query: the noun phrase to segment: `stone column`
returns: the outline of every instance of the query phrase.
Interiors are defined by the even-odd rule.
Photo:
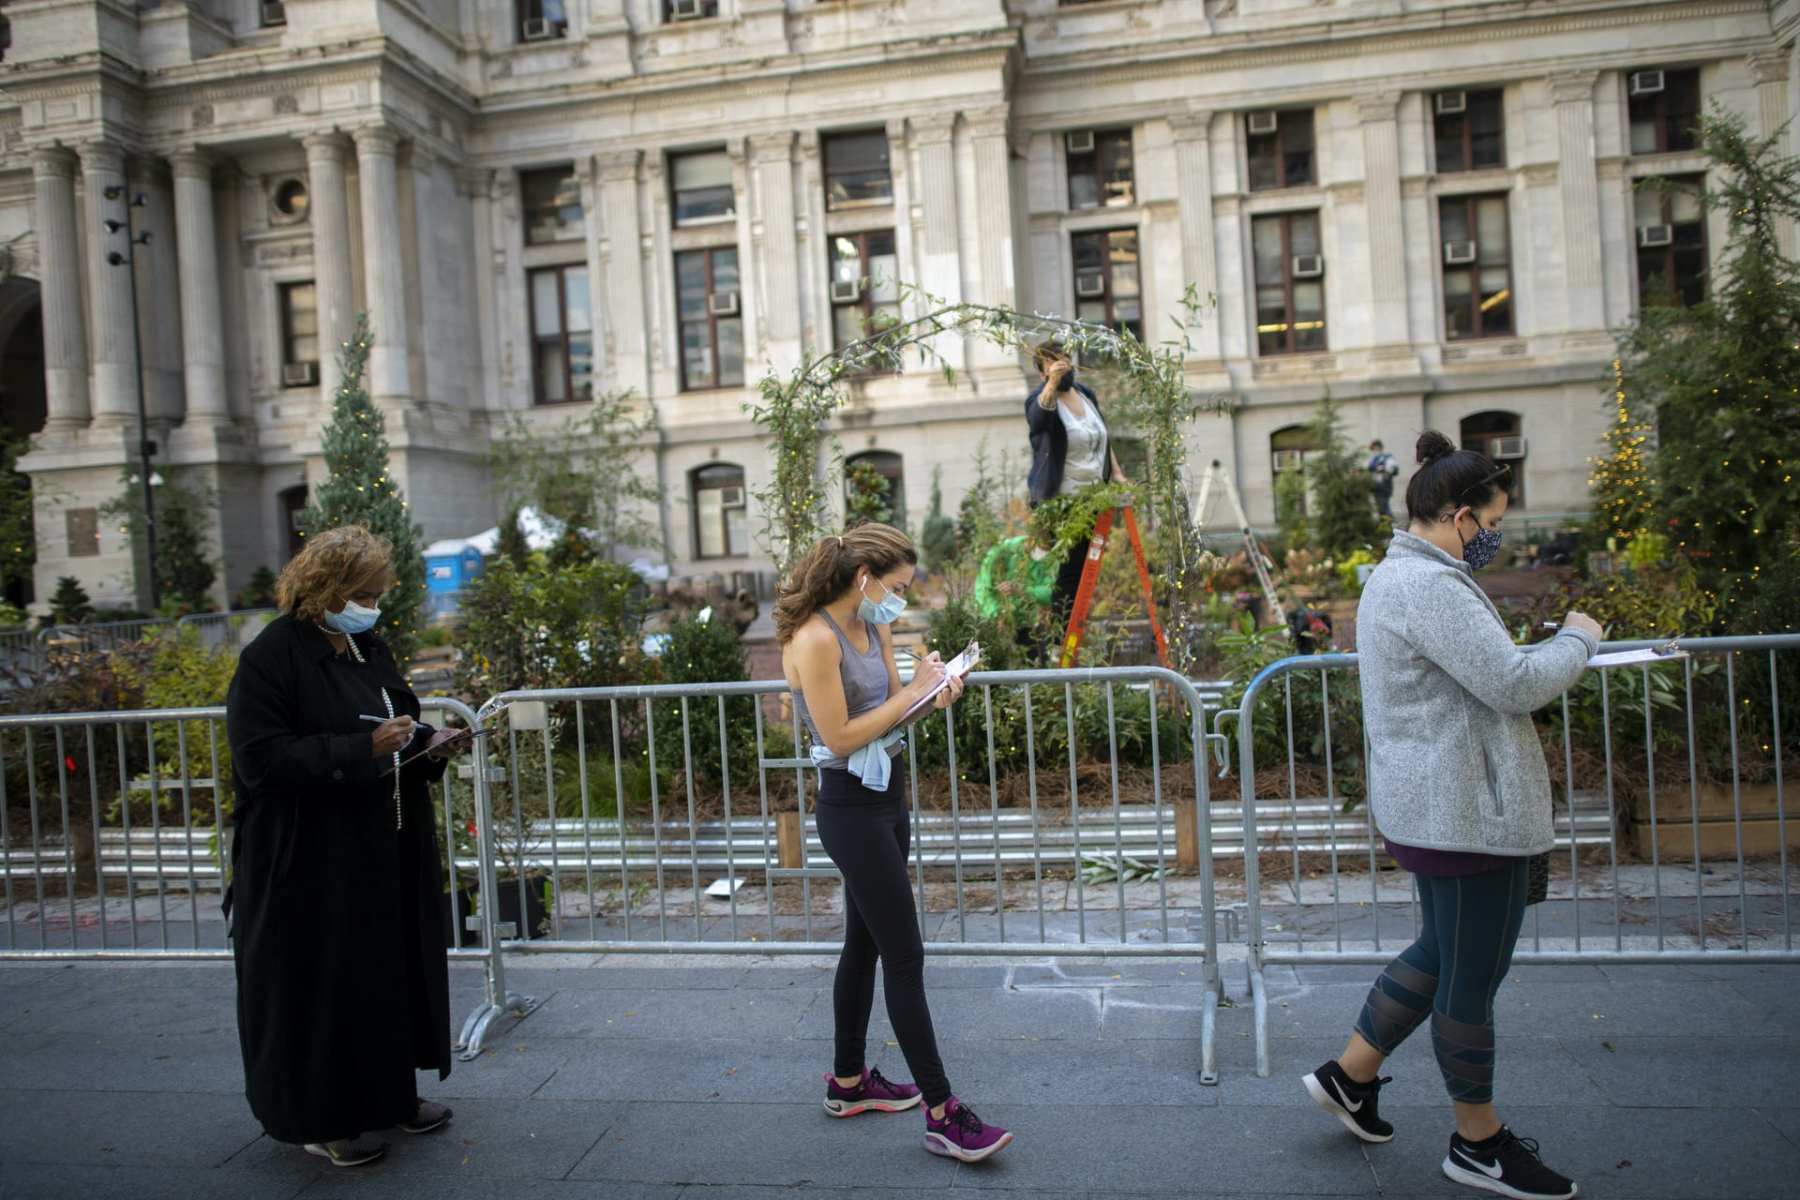
[[[400,206],[397,173],[398,134],[387,126],[371,125],[355,130],[359,173],[366,288],[370,323],[374,339],[369,362],[369,389],[372,400],[400,400],[410,396],[409,345],[402,232],[404,221]]]
[[[918,249],[920,284],[924,291],[953,305],[962,301],[957,189],[954,143],[955,113],[916,116],[909,120],[911,145],[918,151],[919,165],[915,203],[922,216]],[[961,370],[965,361],[965,345],[962,335],[949,333],[937,336],[935,350],[951,368]]]
[[[599,154],[595,157],[603,202],[607,310],[611,318],[606,327],[606,355],[613,368],[614,386],[646,395],[649,381],[638,193],[639,149],[630,149]]]
[[[1014,303],[1013,236],[1015,227],[1010,162],[1011,151],[1009,111],[1003,106],[968,115],[968,125],[973,145],[978,213],[979,280],[975,300],[991,305],[1011,307]],[[983,339],[976,344],[974,361],[981,366],[1016,365],[1016,355]]]
[[[341,347],[349,338],[357,306],[352,279],[345,159],[348,143],[340,133],[321,133],[303,138],[309,169],[309,222],[312,228],[315,291],[317,296],[320,351],[320,397],[328,405],[338,389],[337,359]]]
[[[495,173],[490,169],[464,167],[455,171],[458,190],[468,208],[472,237],[468,246],[470,302],[465,304],[465,314],[469,322],[467,336],[480,372],[479,387],[471,381],[470,407],[476,409],[496,409],[501,407],[495,335],[497,328],[496,264],[491,195]],[[596,362],[600,358],[597,341]]]
[[[1406,247],[1401,204],[1398,114],[1399,96],[1393,92],[1360,97],[1357,102],[1363,142],[1370,281],[1370,342],[1378,351],[1404,347],[1407,343],[1407,286],[1405,264]]]
[[[128,162],[128,191],[132,196],[143,195],[147,203],[134,211],[140,236],[148,232],[151,240],[138,247],[135,282],[142,333],[142,362],[148,417],[154,422],[179,423],[185,412],[178,250],[172,181],[167,163],[160,159],[135,157]]]
[[[37,232],[48,416],[47,430],[58,431],[85,427],[90,417],[88,377],[88,343],[80,280],[80,255],[74,185],[77,160],[74,154],[60,147],[43,147],[35,151],[32,160],[35,190],[34,222]]]
[[[760,320],[769,358],[777,370],[786,370],[798,364],[801,336],[801,319],[795,227],[793,151],[794,136],[790,131],[749,138],[751,169],[756,182],[756,207],[753,220],[754,254],[740,253],[740,270],[747,268],[763,278],[763,286],[754,292],[764,300]]]
[[[170,159],[174,177],[187,420],[189,424],[214,425],[230,421],[230,411],[226,380],[212,179],[212,158],[204,151],[190,146],[177,151]]]
[[[1177,199],[1182,248],[1182,290],[1192,285],[1203,307],[1220,291],[1214,226],[1210,134],[1213,113],[1205,110],[1191,110],[1168,118],[1173,133]],[[1220,310],[1205,307],[1188,330],[1193,356],[1203,360],[1217,360],[1221,357]],[[1186,319],[1185,314],[1174,311],[1173,315]]]
[[[1748,64],[1757,85],[1761,134],[1766,137],[1775,135],[1789,120],[1789,56],[1787,51],[1776,50],[1754,53],[1748,57]],[[1795,223],[1792,218],[1778,217],[1775,225],[1778,243],[1784,255],[1791,257],[1795,254],[1796,238]],[[1791,153],[1790,147],[1782,147],[1783,153]],[[1792,129],[1788,140],[1792,141]]]
[[[1566,332],[1600,331],[1605,329],[1599,194],[1594,127],[1593,93],[1597,77],[1595,72],[1572,72],[1551,77],[1550,83],[1556,123],[1562,225],[1563,273],[1567,298]]]
[[[93,414],[97,423],[118,427],[135,422],[137,410],[136,348],[133,335],[131,267],[123,263],[115,265],[108,261],[109,254],[129,252],[129,214],[123,149],[115,143],[100,141],[84,144],[80,151],[83,170],[89,252],[88,260],[90,345],[92,354]],[[120,223],[118,232],[108,232],[104,223],[109,220]]]
[[[594,379],[597,393],[606,391],[609,374],[609,356],[603,351],[611,320],[606,308],[606,294],[603,286],[602,241],[600,214],[605,197],[598,170],[592,155],[577,158],[575,169],[579,185],[584,223],[584,245],[588,284]]]

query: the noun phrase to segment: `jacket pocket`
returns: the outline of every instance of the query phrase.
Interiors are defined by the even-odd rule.
[[[1503,791],[1500,775],[1494,765],[1491,751],[1484,746],[1482,753],[1484,769],[1489,797],[1489,808],[1492,815],[1497,818],[1504,818],[1505,810]]]

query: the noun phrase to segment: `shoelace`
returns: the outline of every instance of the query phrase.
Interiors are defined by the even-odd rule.
[[[875,1068],[869,1068],[868,1077],[864,1085],[865,1088],[872,1088],[878,1085],[893,1090],[893,1085]]]
[[[953,1123],[963,1130],[971,1134],[978,1133],[983,1129],[983,1123],[972,1110],[960,1103],[952,1118]]]
[[[1541,1164],[1540,1144],[1534,1139],[1521,1137],[1515,1134],[1509,1129],[1502,1129],[1506,1136],[1502,1143],[1500,1149],[1504,1149],[1510,1144],[1517,1144]]]

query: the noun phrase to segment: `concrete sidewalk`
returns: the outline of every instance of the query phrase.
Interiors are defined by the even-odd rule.
[[[1219,1014],[1221,1086],[1197,1083],[1198,976],[1191,964],[1122,962],[932,964],[933,1014],[954,1086],[982,1115],[1017,1132],[1017,1143],[991,1163],[969,1168],[924,1153],[918,1114],[829,1120],[818,1105],[831,1050],[831,965],[808,959],[545,959],[509,973],[511,985],[546,1000],[527,1020],[502,1025],[483,1057],[420,1089],[457,1110],[450,1130],[416,1140],[397,1133],[385,1164],[347,1172],[262,1137],[242,1098],[230,969],[199,965],[0,966],[0,1197],[161,1200],[359,1197],[719,1200],[821,1195],[895,1200],[949,1189],[1044,1196],[1471,1197],[1439,1175],[1450,1117],[1424,1034],[1393,1059],[1383,1110],[1401,1130],[1392,1145],[1365,1148],[1307,1102],[1297,1077],[1337,1051],[1374,972],[1372,968],[1271,969],[1272,1078],[1257,1079],[1241,968],[1227,979],[1240,1004]],[[1520,967],[1500,995],[1502,1112],[1589,1196],[1665,1200],[1800,1196],[1800,1001],[1800,967]],[[908,1077],[879,1003],[871,1040],[888,1074]],[[465,1013],[480,991],[477,973],[454,972],[453,1012]]]

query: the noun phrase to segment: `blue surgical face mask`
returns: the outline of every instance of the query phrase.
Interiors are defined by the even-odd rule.
[[[1502,541],[1502,534],[1500,530],[1481,527],[1477,521],[1478,527],[1474,536],[1465,540],[1463,544],[1463,557],[1473,570],[1479,570],[1491,564],[1497,557]]]
[[[871,624],[884,625],[893,623],[905,611],[906,603],[905,598],[882,586],[887,593],[884,599],[877,603],[870,600],[867,594],[868,582],[874,579],[871,575],[862,587],[863,597],[858,606],[858,614],[861,619]]]
[[[327,611],[324,615],[324,621],[333,630],[346,635],[353,635],[367,632],[372,629],[381,616],[380,608],[367,608],[347,599],[343,611],[336,613]]]

